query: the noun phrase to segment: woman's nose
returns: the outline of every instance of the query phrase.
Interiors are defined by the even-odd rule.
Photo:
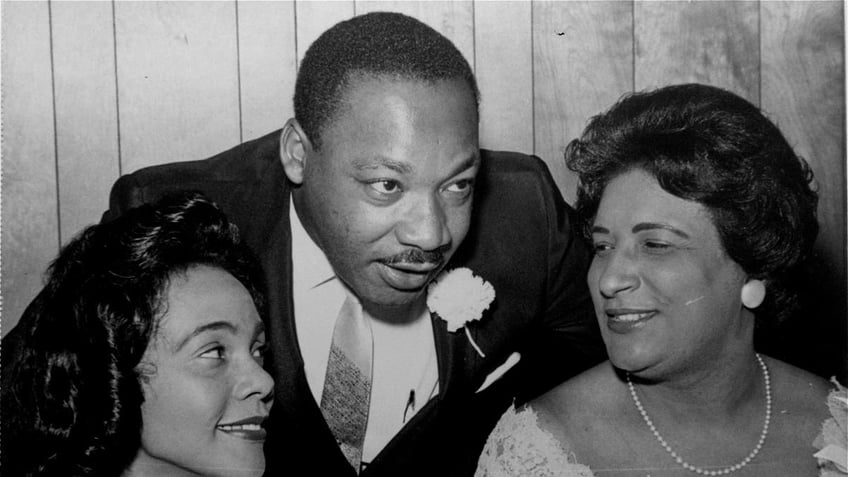
[[[251,359],[251,363],[248,364],[248,369],[244,370],[242,378],[238,383],[236,389],[236,396],[240,399],[246,399],[254,396],[258,396],[260,400],[265,400],[271,396],[274,388],[274,381],[270,374],[262,368],[259,363]]]
[[[612,298],[621,293],[635,290],[639,288],[641,281],[639,276],[637,263],[626,251],[616,250],[611,250],[602,258],[596,256],[592,263],[592,267],[599,266],[598,284],[599,290],[602,296],[606,298]]]

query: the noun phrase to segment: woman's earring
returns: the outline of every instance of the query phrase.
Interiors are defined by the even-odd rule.
[[[744,306],[749,309],[754,309],[761,305],[765,297],[766,290],[765,288],[765,284],[762,280],[752,279],[747,282],[741,289],[741,301]]]

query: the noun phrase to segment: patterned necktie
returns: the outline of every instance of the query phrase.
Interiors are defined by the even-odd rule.
[[[363,313],[361,305],[349,295],[341,308],[334,329],[324,385],[320,406],[322,413],[343,453],[355,470],[359,473],[367,424],[371,391],[373,347],[373,339],[370,325]]]

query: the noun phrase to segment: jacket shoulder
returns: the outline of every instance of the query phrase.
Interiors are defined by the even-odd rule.
[[[481,155],[483,166],[483,170],[493,175],[525,172],[546,175],[550,175],[548,167],[543,160],[536,156],[516,152],[506,151],[496,151],[481,149]]]
[[[191,190],[203,192],[210,196],[213,200],[227,202],[226,195],[229,191],[256,187],[268,178],[282,175],[282,169],[279,159],[279,144],[280,130],[238,145],[228,150],[204,159],[174,162],[146,167],[120,177],[113,186],[110,195],[109,209],[104,216],[104,220],[112,219],[130,208],[154,201],[162,196],[175,191]]]
[[[570,211],[570,207],[565,202],[559,189],[554,180],[546,163],[540,157],[514,152],[481,150],[481,168],[477,183],[478,193],[475,206],[487,207],[498,204],[512,208],[527,208],[535,212],[563,208]]]

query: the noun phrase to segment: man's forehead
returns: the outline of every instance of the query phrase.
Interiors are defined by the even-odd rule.
[[[363,71],[348,72],[346,79],[339,88],[336,107],[338,111],[350,104],[352,97],[364,91],[377,92],[385,92],[390,89],[409,87],[423,87],[434,92],[450,89],[463,92],[467,96],[468,100],[474,102],[476,111],[476,99],[471,85],[463,78],[459,77],[437,78],[431,79],[405,75]],[[457,89],[457,85],[464,86]]]

